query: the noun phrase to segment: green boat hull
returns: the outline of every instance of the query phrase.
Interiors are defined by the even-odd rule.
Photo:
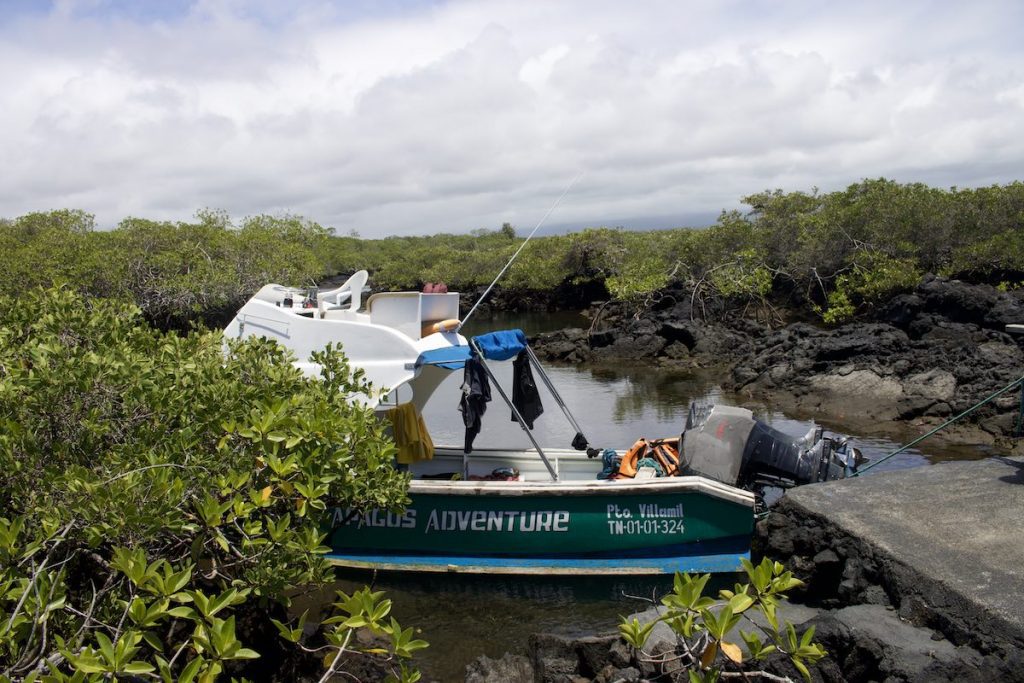
[[[517,560],[548,559],[572,569],[575,561],[681,557],[725,554],[729,571],[739,566],[739,557],[748,554],[754,516],[748,500],[719,497],[693,487],[686,491],[654,486],[649,490],[634,486],[627,492],[608,487],[605,491],[590,489],[575,495],[529,491],[524,495],[419,493],[412,492],[410,505],[402,514],[375,510],[363,514],[335,508],[330,539],[334,561],[352,566],[382,564],[381,558],[408,558],[404,565],[430,563],[432,557],[445,566],[481,562],[483,566],[515,565]]]

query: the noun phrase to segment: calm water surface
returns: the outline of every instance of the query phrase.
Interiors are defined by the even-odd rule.
[[[339,589],[350,590],[369,581],[395,599],[395,613],[404,626],[417,625],[431,645],[418,660],[427,680],[462,681],[466,664],[483,654],[496,658],[508,651],[524,653],[529,634],[542,631],[573,635],[614,630],[619,616],[646,608],[635,596],[662,595],[671,588],[671,578],[621,580],[613,578],[548,579],[543,577],[407,576],[385,573],[339,574]],[[618,365],[599,367],[547,366],[548,373],[593,446],[626,448],[638,438],[679,435],[692,400],[746,406],[774,427],[799,438],[808,431],[814,422],[788,416],[765,405],[723,393],[713,374],[639,366]],[[458,406],[462,372],[455,372],[440,386],[423,414],[436,444],[462,444],[463,432]],[[476,443],[529,447],[528,441],[495,390]],[[490,330],[520,327],[529,334],[572,326],[588,327],[584,318],[570,314],[477,319],[466,331],[467,336]],[[872,475],[889,470],[926,465],[937,460],[982,458],[989,454],[983,447],[930,447],[927,441],[870,471]],[[575,433],[542,388],[545,412],[535,425],[534,435],[542,446],[568,447]],[[896,449],[900,444],[886,438],[846,431],[842,420],[824,414],[814,418],[829,431],[845,435],[873,461]],[[491,364],[500,382],[510,392],[511,362]],[[896,436],[904,443],[918,436],[910,428]],[[731,585],[734,577],[721,577],[722,586]]]

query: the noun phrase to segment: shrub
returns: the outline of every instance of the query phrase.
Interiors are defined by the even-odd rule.
[[[245,219],[237,229],[223,213],[200,211],[194,223],[172,223],[128,217],[113,231],[94,231],[92,216],[83,212],[64,210],[30,214],[8,222],[0,221],[0,238],[6,246],[0,254],[0,292],[18,292],[36,286],[68,285],[76,293],[94,296],[128,298],[138,305],[146,319],[164,329],[186,330],[198,322],[220,327],[258,289],[269,282],[308,285],[324,274],[327,231],[317,224],[294,217],[255,216]]]
[[[324,514],[328,505],[400,509],[406,502],[407,477],[391,467],[394,448],[371,411],[347,399],[351,394],[372,391],[335,348],[316,356],[324,369],[322,379],[305,378],[282,347],[260,339],[226,343],[218,333],[166,334],[142,324],[138,307],[112,301],[83,298],[64,288],[0,298],[0,612],[0,679],[96,680],[133,675],[211,681],[221,673],[246,674],[245,662],[260,655],[244,642],[264,630],[275,632],[268,615],[281,615],[295,590],[332,579],[324,554]],[[341,599],[339,609],[347,616],[325,633],[329,653],[350,647],[347,630],[370,625],[391,637],[390,655],[404,661],[411,652],[411,633],[386,620],[380,596]]]
[[[822,319],[828,323],[838,323],[851,319],[859,307],[870,307],[881,303],[896,294],[910,289],[920,281],[922,274],[911,259],[899,259],[880,254],[868,252],[860,256],[849,271],[837,276],[835,288],[828,296],[828,309],[822,312]]]
[[[747,680],[764,676],[775,680],[779,678],[750,666],[762,663],[771,656],[785,656],[809,683],[811,679],[809,668],[827,654],[814,640],[814,626],[799,636],[792,624],[779,622],[777,610],[787,591],[803,584],[780,564],[766,558],[756,567],[747,559],[742,560],[749,583],[735,585],[734,589],[719,591],[719,600],[703,595],[710,575],[676,574],[672,593],[661,599],[665,610],[657,620],[643,624],[637,619],[621,620],[619,632],[639,657],[655,664],[681,663],[682,667],[675,679],[682,680],[682,675],[691,683],[719,681],[724,675]],[[657,657],[645,652],[644,646],[658,621],[668,624],[677,637],[677,652]],[[754,611],[763,615],[766,627],[749,618]],[[750,631],[737,630],[737,626],[744,622],[753,627]],[[738,634],[746,646],[746,654],[735,640]]]

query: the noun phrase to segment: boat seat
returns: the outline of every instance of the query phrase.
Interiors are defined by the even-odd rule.
[[[320,317],[325,318],[346,318],[347,316],[328,315],[329,312],[335,311],[356,312],[361,307],[363,290],[368,280],[368,272],[364,269],[352,274],[339,288],[319,293],[318,297]]]

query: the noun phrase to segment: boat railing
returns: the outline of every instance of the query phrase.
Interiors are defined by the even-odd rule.
[[[502,398],[512,411],[513,416],[534,447],[554,481],[559,481],[557,462],[553,466],[543,449],[534,437],[523,416],[496,379],[486,360],[508,360],[525,352],[528,363],[540,374],[541,379],[571,425],[577,431],[571,445],[578,451],[586,451],[592,456],[597,453],[588,448],[588,443],[578,423],[566,405],[561,396],[526,341],[526,337],[521,330],[508,330],[473,337],[469,342],[484,370]],[[468,462],[464,461],[464,471],[468,466]]]
[[[477,354],[479,361],[489,378],[491,383],[497,390],[499,394],[511,410],[516,421],[522,429],[536,450],[548,471],[553,481],[559,481],[559,475],[557,470],[551,463],[526,423],[519,410],[508,396],[485,361],[485,356],[474,337],[469,342]],[[468,478],[468,453],[463,458],[463,475]]]

